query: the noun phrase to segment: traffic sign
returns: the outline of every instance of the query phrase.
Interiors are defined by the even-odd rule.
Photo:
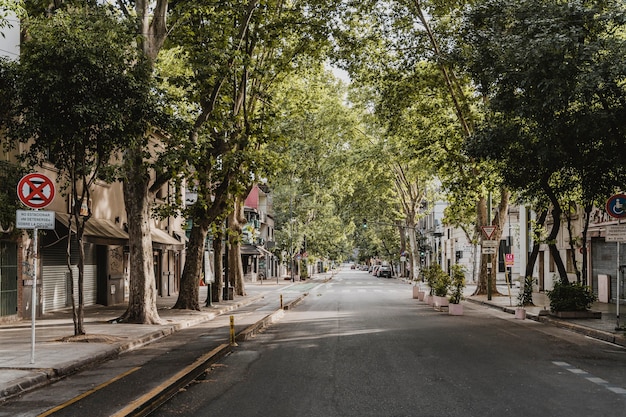
[[[483,247],[488,247],[495,248],[499,246],[499,241],[495,240],[482,240],[481,245]]]
[[[622,242],[620,243],[626,242],[626,224],[619,224],[615,225],[611,225],[607,226],[606,230],[605,241],[608,242]]]
[[[484,236],[489,240],[490,240],[493,235],[496,229],[496,226],[491,225],[489,226],[481,226],[482,231]]]
[[[513,266],[514,264],[514,254],[505,254],[505,264],[508,266]]]
[[[497,248],[495,247],[482,247],[481,253],[484,254],[491,255],[495,255],[497,252]]]
[[[16,215],[16,228],[21,229],[38,229],[55,230],[55,211],[37,210],[17,210]]]
[[[608,199],[606,203],[606,210],[608,214],[612,217],[617,218],[622,218],[626,217],[626,194],[615,194]]]
[[[22,203],[28,207],[35,209],[40,209],[49,205],[55,197],[55,187],[53,182],[48,177],[43,174],[37,173],[31,173],[22,177],[18,183],[17,190],[18,197]]]

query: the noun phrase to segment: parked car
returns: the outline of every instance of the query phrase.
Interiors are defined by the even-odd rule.
[[[372,269],[371,274],[375,276],[378,276],[378,271],[381,266],[382,265],[374,265]]]
[[[381,265],[377,271],[377,276],[380,277],[392,278],[392,273],[391,266],[387,265]]]

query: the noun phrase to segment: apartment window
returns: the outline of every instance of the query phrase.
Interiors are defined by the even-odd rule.
[[[566,269],[567,273],[575,273],[574,263],[572,258],[574,253],[571,249],[567,249],[566,252]]]

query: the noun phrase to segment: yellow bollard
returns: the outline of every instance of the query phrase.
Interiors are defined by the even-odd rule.
[[[284,295],[280,294],[280,309],[282,310],[284,308],[283,305],[283,296]]]
[[[235,332],[234,321],[234,316],[231,315],[230,318],[230,345],[233,346],[238,346],[236,342]]]

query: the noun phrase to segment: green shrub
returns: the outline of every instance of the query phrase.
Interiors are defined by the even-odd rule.
[[[449,299],[450,303],[456,304],[460,303],[465,285],[465,268],[461,265],[455,263],[452,267],[452,275],[450,289],[450,295]]]
[[[424,278],[428,285],[430,290],[430,295],[434,295],[434,288],[435,288],[439,273],[443,272],[438,264],[435,264],[423,269],[423,274]]]
[[[550,300],[550,308],[552,312],[567,311],[584,311],[589,309],[591,305],[597,298],[592,292],[588,286],[584,286],[578,283],[566,284],[557,281],[554,285],[553,290],[545,292]]]
[[[425,277],[428,284],[431,289],[431,294],[437,296],[446,296],[449,288],[451,284],[451,280],[450,276],[443,271],[440,265],[435,264],[428,267],[425,273]]]

